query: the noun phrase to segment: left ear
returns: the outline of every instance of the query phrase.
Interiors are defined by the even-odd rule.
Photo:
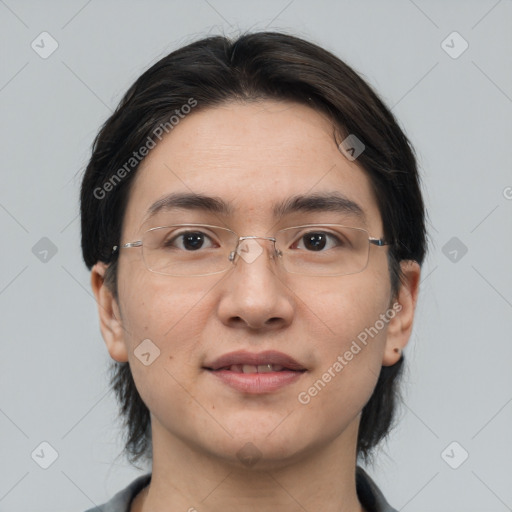
[[[400,263],[402,270],[403,276],[399,291],[391,308],[395,313],[394,317],[389,321],[385,349],[382,364],[384,366],[390,366],[399,361],[402,352],[409,340],[412,331],[414,315],[418,296],[421,270],[420,266],[416,261],[410,260],[405,260]]]

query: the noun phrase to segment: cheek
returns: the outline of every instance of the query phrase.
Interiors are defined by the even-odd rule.
[[[211,310],[204,292],[216,283],[212,282],[206,288],[204,280],[187,280],[154,274],[143,269],[145,273],[133,271],[131,277],[124,279],[124,286],[120,289],[121,305],[130,365],[135,382],[143,399],[149,404],[156,389],[161,389],[163,385],[170,391],[180,382],[189,381],[197,377],[197,349]]]
[[[381,369],[388,323],[380,318],[388,311],[390,294],[389,280],[383,279],[382,273],[368,272],[340,278],[339,289],[331,287],[323,289],[314,303],[314,311],[319,319],[318,323],[324,326],[322,336],[316,337],[315,350],[318,356],[318,363],[308,382],[307,394],[312,397],[311,404],[313,408],[325,407],[324,412],[327,416],[333,415],[332,420],[343,410],[350,416],[357,413],[370,397],[377,381]]]
[[[127,330],[131,345],[139,340],[149,337],[160,347],[164,349],[169,345],[177,345],[182,341],[184,336],[192,340],[201,329],[206,319],[205,294],[214,283],[205,283],[204,279],[188,279],[161,275],[129,266],[124,273],[130,277],[124,279],[124,285],[120,291],[122,302],[123,322]]]
[[[134,272],[120,292],[122,299],[123,324],[126,330],[126,340],[128,347],[130,368],[138,391],[143,400],[151,411],[158,416],[168,410],[180,416],[191,406],[191,397],[184,391],[182,383],[193,382],[197,377],[197,351],[208,315],[208,301],[203,298],[205,294],[205,283],[179,280],[149,273],[145,275]]]
[[[336,349],[341,350],[357,338],[359,334],[372,327],[379,319],[381,314],[385,313],[389,307],[390,299],[390,285],[387,271],[368,269],[362,273],[340,277],[335,285],[331,282],[317,288],[314,299],[311,303],[316,314],[325,327],[324,332],[328,334],[326,346],[331,350]],[[385,330],[378,322],[379,331],[383,331],[379,339],[385,336]]]

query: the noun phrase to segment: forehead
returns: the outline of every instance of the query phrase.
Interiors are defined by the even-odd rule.
[[[346,159],[337,147],[332,123],[323,115],[304,105],[266,100],[248,103],[233,102],[189,114],[152,150],[140,165],[131,190],[124,221],[124,231],[134,233],[154,216],[170,210],[171,203],[181,210],[200,210],[199,203],[209,197],[214,198],[215,216],[221,215],[231,222],[233,228],[251,223],[254,228],[268,228],[277,216],[298,214],[293,205],[309,203],[309,207],[298,209],[303,213],[308,210],[318,216],[322,210],[343,211],[362,227],[380,231],[380,217],[369,178],[359,165]]]

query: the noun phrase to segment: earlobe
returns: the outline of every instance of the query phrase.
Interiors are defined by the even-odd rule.
[[[125,333],[123,326],[117,301],[110,290],[106,285],[104,281],[105,272],[108,265],[102,262],[97,262],[91,270],[91,286],[98,305],[98,311],[100,323],[100,329],[110,355],[115,360],[119,362],[128,362],[128,354],[126,344],[124,337]]]
[[[421,270],[419,264],[415,261],[411,260],[401,261],[401,265],[403,277],[398,294],[392,308],[395,312],[395,314],[388,324],[387,336],[382,366],[391,366],[400,360],[403,351],[409,340],[412,330],[415,310],[418,296]]]

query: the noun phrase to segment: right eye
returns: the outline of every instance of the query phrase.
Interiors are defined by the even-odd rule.
[[[196,251],[203,248],[210,248],[214,247],[213,240],[206,234],[200,231],[186,231],[179,234],[172,233],[170,236],[165,238],[162,244],[162,248],[175,248],[187,251]]]
[[[315,231],[311,231],[301,235],[298,241],[294,244],[293,248],[300,249],[304,249],[310,252],[320,252],[345,245],[345,241],[341,236],[327,231],[319,230]]]

